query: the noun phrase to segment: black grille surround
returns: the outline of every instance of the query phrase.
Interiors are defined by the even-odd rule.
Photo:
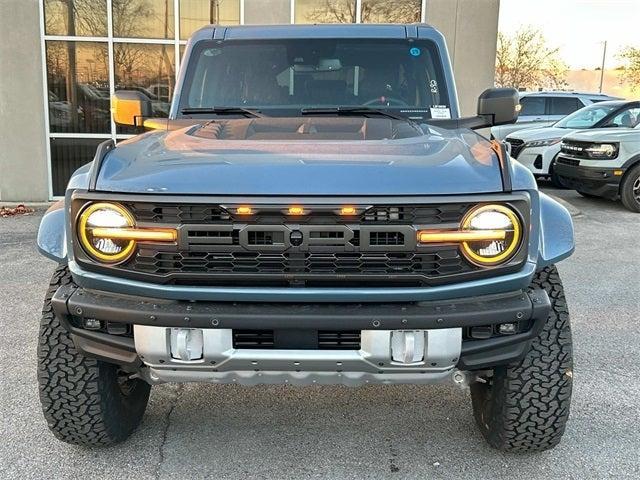
[[[515,159],[517,159],[519,155],[524,147],[525,143],[523,140],[511,138],[507,138],[505,141],[509,143],[511,146],[511,157]]]
[[[571,158],[567,158],[562,156],[558,156],[556,160],[556,163],[573,166],[579,166],[580,164],[580,160]]]
[[[371,198],[371,203],[346,199],[333,204],[297,200],[305,209],[305,216],[289,216],[286,208],[294,203],[260,204],[257,199],[243,199],[243,203],[226,201],[218,203],[192,202],[190,197],[165,197],[160,201],[151,201],[155,196],[136,195],[115,200],[112,195],[94,193],[74,196],[71,213],[76,219],[88,201],[116,201],[131,211],[140,227],[178,227],[178,240],[175,244],[139,243],[133,256],[122,264],[106,265],[95,262],[74,242],[75,259],[84,269],[151,283],[218,287],[322,287],[326,288],[391,287],[424,287],[488,277],[517,271],[525,261],[529,218],[529,203],[527,194],[487,195],[475,200],[470,196],[429,203],[404,202],[406,198],[386,199]],[[524,237],[518,252],[507,264],[489,268],[479,267],[467,261],[456,244],[424,245],[417,244],[417,231],[423,229],[457,229],[467,211],[475,206],[495,202],[509,205],[517,211],[524,225]],[[237,206],[252,205],[252,215],[236,215]],[[355,206],[355,214],[347,216],[340,214],[340,205]]]

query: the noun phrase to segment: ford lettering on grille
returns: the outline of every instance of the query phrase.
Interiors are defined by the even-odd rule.
[[[289,252],[306,252],[317,249],[327,252],[346,252],[415,251],[417,240],[415,227],[408,225],[307,225],[289,224],[287,225],[184,225],[179,228],[179,246],[181,250],[200,251],[210,250],[213,245],[225,251],[225,246],[248,251]]]

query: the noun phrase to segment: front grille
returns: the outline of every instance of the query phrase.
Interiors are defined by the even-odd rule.
[[[559,157],[556,159],[556,163],[561,164],[569,165],[572,166],[579,166],[580,164],[580,160],[567,158],[565,157]]]
[[[264,349],[273,348],[274,344],[274,334],[273,330],[233,330],[233,347],[240,349]]]
[[[232,335],[234,349],[280,349],[329,350],[359,350],[361,343],[361,332],[357,330],[310,330],[300,331],[278,330],[256,330],[234,329]]]
[[[567,155],[578,158],[589,159],[591,158],[587,152],[588,147],[593,147],[593,144],[587,142],[563,141],[561,145],[561,152]]]
[[[523,148],[525,143],[523,140],[517,139],[507,138],[506,140],[511,146],[511,156],[515,159],[517,159]]]
[[[462,259],[456,247],[445,246],[426,253],[404,252],[372,253],[312,253],[218,252],[166,252],[143,249],[139,251],[131,265],[132,270],[158,275],[177,274],[272,274],[287,275],[291,274],[340,275],[387,275],[412,274],[430,276],[452,275],[470,271],[472,267]]]
[[[137,224],[144,227],[153,224],[176,227],[178,234],[176,244],[139,242],[133,257],[120,265],[100,265],[92,262],[80,248],[76,249],[76,257],[83,265],[92,270],[152,283],[197,286],[334,288],[421,287],[495,275],[508,269],[515,269],[525,258],[524,252],[507,265],[490,269],[481,268],[466,260],[456,244],[418,245],[417,231],[423,229],[457,229],[467,211],[482,202],[475,201],[428,204],[352,204],[353,215],[342,215],[341,205],[303,202],[305,215],[289,215],[287,204],[252,203],[249,214],[239,215],[237,204],[187,204],[135,201],[123,199],[121,203],[133,212]],[[515,198],[510,203],[522,213],[524,222],[528,221],[526,200]],[[83,205],[78,201],[77,210]]]
[[[361,331],[318,331],[318,349],[337,350],[360,350]]]

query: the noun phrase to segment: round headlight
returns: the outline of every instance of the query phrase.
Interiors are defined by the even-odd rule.
[[[494,239],[475,241],[468,241],[461,243],[462,251],[466,258],[472,262],[484,266],[492,266],[506,262],[516,253],[521,241],[522,235],[520,220],[513,210],[505,206],[499,205],[485,205],[473,209],[464,216],[462,223],[462,230],[469,231],[484,231],[496,233],[499,239]]]
[[[135,223],[131,214],[123,207],[117,204],[105,203],[90,204],[81,214],[78,223],[77,231],[82,247],[93,258],[102,262],[115,263],[125,260],[132,253],[136,241],[129,239],[124,239],[97,237],[93,235],[94,229],[105,228],[132,228]]]

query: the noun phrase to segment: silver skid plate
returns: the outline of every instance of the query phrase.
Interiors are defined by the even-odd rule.
[[[149,383],[186,382],[235,383],[248,385],[265,384],[343,384],[347,385],[409,383],[438,383],[451,381],[457,372],[455,368],[461,352],[462,333],[460,328],[409,331],[389,330],[361,330],[361,350],[291,350],[269,349],[234,349],[232,329],[193,329],[189,335],[180,329],[135,325],[134,332],[136,349],[146,367],[141,374]],[[195,345],[185,345],[185,340],[194,338]],[[181,356],[188,351],[188,357]]]

